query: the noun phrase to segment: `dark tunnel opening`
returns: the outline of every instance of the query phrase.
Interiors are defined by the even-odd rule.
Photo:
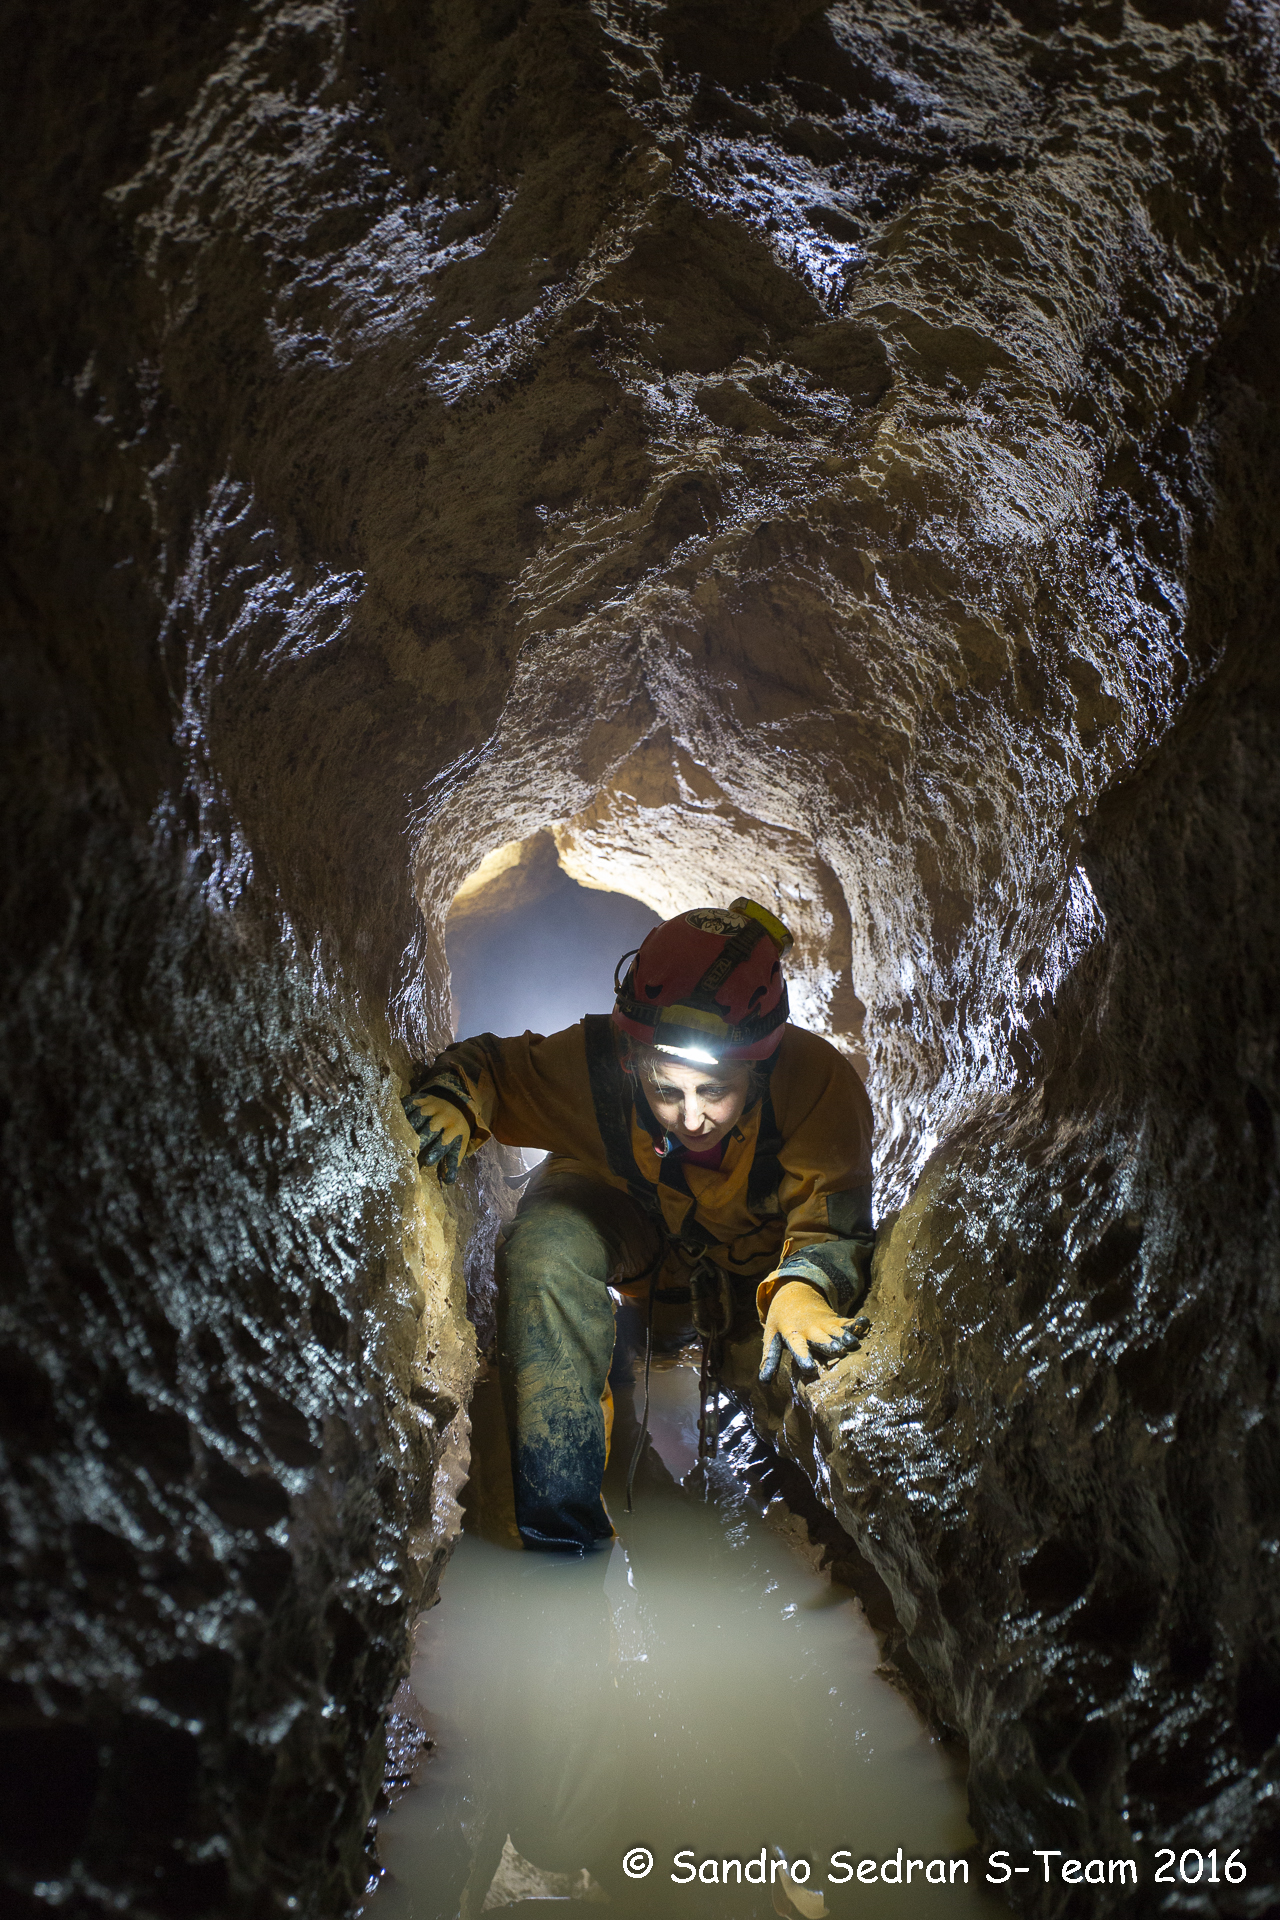
[[[480,1033],[519,1034],[527,1029],[546,1035],[575,1024],[583,1015],[608,1013],[614,1001],[614,969],[621,955],[638,946],[659,916],[629,895],[584,887],[560,866],[552,834],[544,832],[500,850],[454,896],[446,926],[455,1034],[459,1037]]]

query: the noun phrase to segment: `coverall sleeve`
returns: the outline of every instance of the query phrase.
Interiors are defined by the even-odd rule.
[[[777,1268],[757,1288],[757,1307],[762,1323],[777,1287],[799,1279],[816,1288],[836,1313],[851,1316],[866,1291],[874,1242],[871,1151],[872,1119],[869,1098],[855,1070],[834,1047],[817,1036],[795,1030],[795,1043],[778,1062],[772,1092],[781,1136],[779,1199],[787,1218],[787,1234]]]
[[[473,1135],[467,1152],[475,1151],[492,1137],[509,1146],[538,1148],[579,1157],[600,1152],[590,1097],[583,1029],[579,1026],[545,1037],[529,1032],[515,1038],[481,1034],[455,1043],[413,1076],[412,1094],[429,1089],[457,1106],[468,1120]]]

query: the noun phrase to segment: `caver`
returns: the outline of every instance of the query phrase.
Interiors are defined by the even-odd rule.
[[[858,1345],[851,1317],[865,1292],[872,1246],[870,1104],[856,1072],[831,1044],[790,1024],[782,961],[791,937],[772,913],[740,898],[728,908],[697,908],[653,928],[619,980],[614,1011],[552,1035],[479,1036],[456,1043],[416,1074],[404,1107],[422,1142],[420,1160],[452,1181],[462,1157],[493,1137],[506,1145],[547,1150],[499,1250],[499,1361],[512,1444],[517,1524],[526,1546],[581,1553],[611,1540],[613,1532],[600,1492],[613,1420],[608,1376],[615,1335],[614,1291],[647,1302],[648,1318],[683,1309],[703,1342],[703,1450],[714,1451],[718,1371],[726,1340],[763,1323],[762,1381],[774,1377],[785,1346],[803,1377]]]

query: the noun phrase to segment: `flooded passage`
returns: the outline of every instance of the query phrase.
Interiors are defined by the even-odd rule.
[[[636,1427],[627,1389],[614,1384],[618,1410],[606,1497],[620,1537],[611,1549],[585,1560],[516,1551],[496,1385],[478,1389],[467,1527],[444,1579],[441,1600],[423,1622],[412,1680],[436,1743],[411,1789],[379,1823],[379,1851],[388,1874],[363,1908],[367,1920],[461,1920],[496,1910],[545,1912],[548,1898],[602,1904],[636,1920],[753,1920],[775,1915],[972,1919],[1004,1912],[973,1879],[936,1881],[971,1843],[960,1771],[900,1695],[876,1675],[877,1641],[854,1597],[811,1566],[724,1462],[696,1468],[697,1376],[687,1363],[665,1363],[652,1374],[651,1445],[637,1475],[634,1514],[625,1515],[624,1479]],[[757,1883],[782,1858],[795,1869],[791,1882]],[[856,1873],[847,1883],[830,1859],[842,1849]],[[855,1877],[864,1858],[876,1862],[873,1884]]]

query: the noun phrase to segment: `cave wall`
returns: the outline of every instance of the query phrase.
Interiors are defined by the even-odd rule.
[[[1018,1861],[1047,1846],[1079,1859],[1138,1856],[1143,1891],[1118,1901],[1094,1888],[1039,1885],[1030,1899],[1038,1913],[1165,1910],[1153,1883],[1156,1847],[1237,1853],[1249,1878],[1215,1887],[1203,1912],[1257,1914],[1275,1906],[1280,1748],[1280,1453],[1280,1172],[1274,955],[1280,935],[1273,877],[1280,859],[1280,651],[1276,643],[1277,551],[1262,481],[1276,421],[1271,314],[1249,342],[1253,383],[1222,395],[1234,431],[1223,464],[1240,489],[1199,559],[1229,637],[1224,659],[1159,746],[1082,821],[1080,849],[1106,928],[1030,1035],[1044,1070],[1041,1086],[998,1123],[979,1119],[939,1149],[902,1210],[882,1222],[864,1357],[833,1370],[791,1408],[780,1394],[759,1409],[782,1449],[804,1466],[889,1586],[908,1650],[945,1722],[967,1735],[976,1825]]]
[[[456,1218],[422,1188],[386,1055],[323,994],[286,928],[218,895],[203,863],[162,830],[147,840],[101,801],[59,821],[56,848],[5,897],[31,969],[8,987],[4,1105],[8,1173],[0,1405],[4,1465],[3,1902],[6,1914],[36,1910],[32,1894],[67,1911],[155,1914],[345,1910],[369,1879],[362,1834],[383,1774],[383,1706],[404,1665],[406,1617],[431,1594],[457,1523],[454,1493],[466,1465],[464,1398],[475,1364],[463,1340]],[[33,731],[57,723],[53,702],[23,716]]]
[[[369,1881],[368,1819],[383,1778],[386,1705],[406,1664],[410,1623],[432,1594],[457,1527],[475,1349],[465,1318],[464,1254],[483,1207],[474,1180],[458,1206],[419,1180],[383,998],[360,999],[337,954],[289,917],[266,847],[246,839],[208,751],[207,707],[217,680],[221,583],[165,484],[183,485],[152,437],[161,331],[103,196],[138,137],[134,115],[171,108],[244,18],[142,10],[100,18],[11,22],[19,107],[6,126],[11,251],[22,287],[5,314],[4,835],[3,1254],[0,1260],[0,1646],[0,1908],[7,1914],[253,1915],[350,1912]],[[88,360],[116,390],[110,406],[75,382]],[[235,523],[237,491],[217,488],[212,524]]]
[[[10,1837],[13,1898],[170,1911],[341,1910],[356,1890],[383,1704],[447,1536],[469,1359],[453,1255],[473,1222],[415,1179],[395,1075],[447,1032],[443,912],[489,850],[551,828],[570,871],[667,909],[737,875],[798,927],[797,1004],[868,1069],[881,1140],[881,1344],[793,1421],[792,1444],[882,1571],[944,1710],[973,1740],[979,1830],[1112,1834],[1124,1809],[1149,1838],[1256,1793],[1271,1695],[1260,1602],[1274,1405],[1264,1292],[1273,1239],[1274,1011],[1249,998],[1269,947],[1246,877],[1274,860],[1262,660],[1275,581],[1272,344],[1277,197],[1274,17],[1264,4],[839,4],[533,0],[11,10],[15,67],[4,131],[14,278],[5,325],[10,961],[7,1153],[15,1221],[5,1291],[12,1617],[5,1741],[80,1784],[39,1859],[24,1814]],[[146,1830],[117,1816],[130,1779],[182,1780]],[[1212,1581],[1201,1566],[1210,1483],[1225,1551]],[[1188,1583],[1214,1618],[1204,1648],[1185,1622]],[[1205,1456],[1175,1443],[1183,1404]]]

